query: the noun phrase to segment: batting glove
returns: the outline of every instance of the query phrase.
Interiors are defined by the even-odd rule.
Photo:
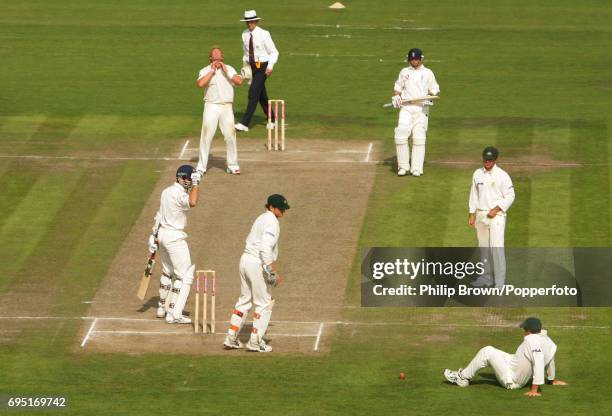
[[[148,248],[150,253],[155,253],[158,249],[158,244],[156,239],[154,235],[150,235],[149,239],[148,240]]]
[[[202,176],[200,172],[198,171],[196,171],[191,174],[192,187],[193,186],[199,186]]]

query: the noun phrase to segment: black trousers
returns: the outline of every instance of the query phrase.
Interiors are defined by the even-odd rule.
[[[248,102],[246,110],[241,120],[241,124],[242,124],[248,127],[252,117],[257,107],[257,104],[260,103],[266,118],[268,113],[268,97],[265,86],[266,77],[265,72],[269,63],[265,62],[261,64],[259,69],[254,66],[251,66],[252,72],[252,79],[248,95]],[[275,116],[272,111],[272,121],[275,122]]]

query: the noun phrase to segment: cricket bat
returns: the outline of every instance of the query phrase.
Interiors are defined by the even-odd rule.
[[[404,100],[402,101],[402,105],[414,103],[422,101],[431,101],[440,99],[440,97],[438,96],[429,95],[422,97],[408,100]],[[387,103],[383,105],[384,108],[388,108],[393,106],[393,104],[391,103]]]
[[[153,269],[155,262],[156,252],[150,253],[150,255],[143,275],[141,281],[137,294],[137,296],[140,300],[144,300],[150,281]]]

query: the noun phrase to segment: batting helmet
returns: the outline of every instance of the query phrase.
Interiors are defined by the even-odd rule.
[[[194,166],[188,165],[181,165],[177,170],[176,175],[177,179],[180,178],[186,179],[190,180],[192,174],[195,170]]]
[[[420,49],[416,48],[413,48],[408,52],[407,59],[409,61],[413,59],[417,59],[421,60],[423,57],[423,53]]]

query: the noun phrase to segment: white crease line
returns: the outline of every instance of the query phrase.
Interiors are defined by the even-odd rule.
[[[97,335],[101,334],[104,335],[187,335],[191,336],[195,333],[192,331],[144,331],[122,330],[98,330],[94,332]],[[267,332],[267,335],[273,337],[273,336],[290,337],[316,337],[318,334],[295,334],[279,333]],[[208,335],[226,335],[226,332],[215,332],[214,334],[208,333]]]
[[[372,149],[373,149],[373,142],[370,142],[368,147],[367,154],[365,158],[364,162],[369,162],[370,157]]]
[[[318,351],[321,338],[323,330],[324,324],[325,323],[321,322],[319,328],[314,346],[314,350],[315,352]]]
[[[458,324],[450,323],[446,324],[436,323],[386,322],[370,322],[348,321],[293,321],[281,320],[279,321],[271,321],[270,324],[306,324],[319,325],[323,323],[327,325],[384,326],[399,326],[418,327],[422,326],[443,327],[457,327],[472,328],[487,327],[516,328],[516,324]],[[134,318],[110,317],[97,317],[93,316],[77,317],[58,317],[42,316],[38,317],[28,316],[0,316],[0,319],[17,320],[17,319],[30,320],[89,320],[100,321],[104,320],[125,321],[155,322],[162,323],[162,319]],[[603,329],[610,330],[611,326],[581,325],[546,325],[547,328],[576,329]]]
[[[179,160],[183,159],[184,154],[188,145],[190,141],[191,140],[186,140],[178,157],[178,161]]]
[[[81,347],[84,347],[89,339],[94,329],[97,322],[97,319],[94,319],[88,331],[81,344]]]

